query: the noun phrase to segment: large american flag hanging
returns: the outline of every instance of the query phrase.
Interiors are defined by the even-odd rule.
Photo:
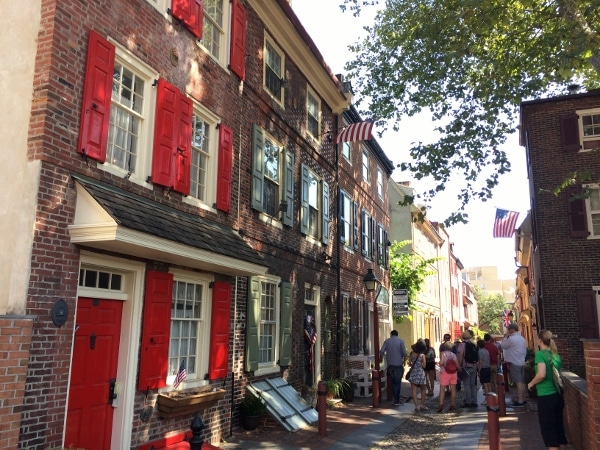
[[[496,214],[494,223],[493,234],[493,238],[509,238],[513,236],[515,229],[516,224],[519,214],[518,212],[501,209],[496,208]]]

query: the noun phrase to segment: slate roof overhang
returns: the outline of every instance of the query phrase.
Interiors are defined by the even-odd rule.
[[[237,276],[247,276],[265,274],[268,268],[263,259],[237,232],[230,228],[192,214],[186,213],[78,174],[72,174],[72,178],[76,181],[77,199],[74,223],[68,227],[73,243],[166,262],[214,272]]]

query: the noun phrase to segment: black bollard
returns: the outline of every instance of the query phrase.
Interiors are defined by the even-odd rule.
[[[204,424],[201,418],[197,414],[192,421],[190,427],[192,431],[192,437],[189,442],[190,446],[190,450],[201,450],[203,444],[203,440],[201,437],[201,432],[204,427]]]

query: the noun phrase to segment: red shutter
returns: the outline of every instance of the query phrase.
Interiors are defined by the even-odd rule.
[[[209,370],[209,380],[217,379],[226,377],[228,372],[230,329],[231,286],[228,282],[215,281],[213,285],[210,349]]]
[[[567,207],[568,217],[570,236],[578,238],[589,236],[585,202],[584,198],[571,199],[573,196],[577,195],[581,196],[583,191],[581,187],[570,187],[566,189],[567,199]]]
[[[245,61],[246,39],[246,10],[239,0],[232,0],[231,46],[230,51],[230,69],[243,80],[245,80]]]
[[[156,115],[154,135],[154,144],[152,170],[151,178],[153,183],[172,188],[174,179],[174,157],[176,153],[178,117],[179,115],[178,110],[181,93],[176,87],[167,82],[163,79],[159,79],[157,89],[157,98]]]
[[[560,117],[561,135],[563,151],[568,152],[578,152],[581,147],[579,139],[579,118],[577,114],[574,113],[561,116]]]
[[[192,101],[184,95],[180,94],[179,122],[177,142],[178,142],[175,160],[174,190],[184,195],[189,195],[190,189],[190,173],[191,151],[192,129],[193,105]]]
[[[172,14],[176,19],[180,20],[193,35],[199,39],[203,38],[202,37],[203,13],[203,4],[202,0],[172,0]]]
[[[229,212],[230,208],[231,187],[232,175],[233,143],[233,134],[231,129],[221,123],[219,127],[219,156],[218,169],[217,192],[217,199],[216,203],[217,209],[227,212]]]
[[[114,63],[115,47],[95,32],[90,30],[89,36],[87,61],[83,95],[78,148],[79,152],[102,163],[106,161],[106,152],[108,136]]]
[[[142,333],[138,390],[156,389],[165,386],[167,376],[171,313],[173,278],[172,274],[161,272],[147,271],[146,286],[142,326]]]
[[[593,290],[588,290],[584,291],[577,291],[577,307],[579,327],[579,338],[598,339],[599,337],[599,332],[596,297],[596,292]]]

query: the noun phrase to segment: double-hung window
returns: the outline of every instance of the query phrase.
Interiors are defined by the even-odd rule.
[[[192,129],[190,175],[190,195],[186,197],[186,201],[192,203],[201,203],[212,207],[215,201],[215,189],[217,181],[217,159],[218,142],[216,126],[218,122],[218,118],[196,103],[195,105],[192,118]]]
[[[317,174],[306,165],[302,164],[302,187],[301,210],[301,232],[320,240],[326,244],[329,242],[329,202],[330,196],[328,183],[318,177]]]
[[[361,253],[367,258],[371,260],[375,260],[377,236],[376,223],[374,218],[364,209],[361,212]]]
[[[595,149],[600,148],[600,108],[585,110],[579,110],[573,113],[560,116],[561,136],[563,151],[569,153],[583,151],[589,151]]]
[[[221,62],[225,61],[227,49],[226,42],[227,21],[225,19],[228,15],[228,11],[225,9],[229,7],[229,2],[224,2],[224,0],[203,0],[203,30],[201,44],[217,61]]]
[[[158,74],[135,58],[126,50],[116,45],[116,53],[112,78],[112,85],[109,122],[105,164],[99,167],[114,174],[122,176],[141,184],[145,183],[149,171],[151,156],[149,145],[153,124],[148,120],[155,101],[151,84],[151,80],[157,78]]]
[[[320,140],[320,100],[318,96],[311,90],[313,89],[308,88],[307,93],[307,128],[310,135],[316,140]]]
[[[281,105],[283,105],[284,95],[284,78],[285,58],[284,54],[271,38],[266,36],[264,44],[264,86],[268,93]]]
[[[369,154],[367,149],[363,148],[362,151],[362,177],[365,182],[370,183],[370,177],[369,158]]]
[[[587,192],[585,202],[586,211],[589,235],[591,237],[600,237],[600,185],[587,185]]]
[[[378,196],[382,201],[384,198],[384,179],[383,172],[380,167],[378,167],[377,172],[377,190]]]
[[[351,142],[343,142],[342,145],[342,156],[346,159],[348,163],[352,164],[351,153]],[[344,129],[350,125],[345,121],[343,123],[343,127]]]
[[[209,348],[206,344],[210,339],[210,315],[211,311],[210,296],[208,287],[211,280],[206,278],[187,276],[180,274],[175,274],[173,284],[172,297],[169,363],[167,383],[171,385],[183,362],[187,375],[186,381],[196,380],[202,382],[208,371]]]
[[[344,248],[349,249],[358,250],[359,246],[358,203],[351,198],[346,192],[340,190],[339,204],[340,218],[339,222],[340,226],[339,235],[340,233],[340,242],[344,243]]]
[[[284,224],[291,226],[293,222],[294,181],[293,177],[294,169],[294,153],[284,150],[283,146],[261,128],[255,124],[253,134],[253,173],[252,196],[252,207],[272,217],[281,218]]]
[[[581,143],[583,150],[588,150],[600,147],[600,109],[594,109],[596,110],[582,111],[578,111],[580,118]]]

